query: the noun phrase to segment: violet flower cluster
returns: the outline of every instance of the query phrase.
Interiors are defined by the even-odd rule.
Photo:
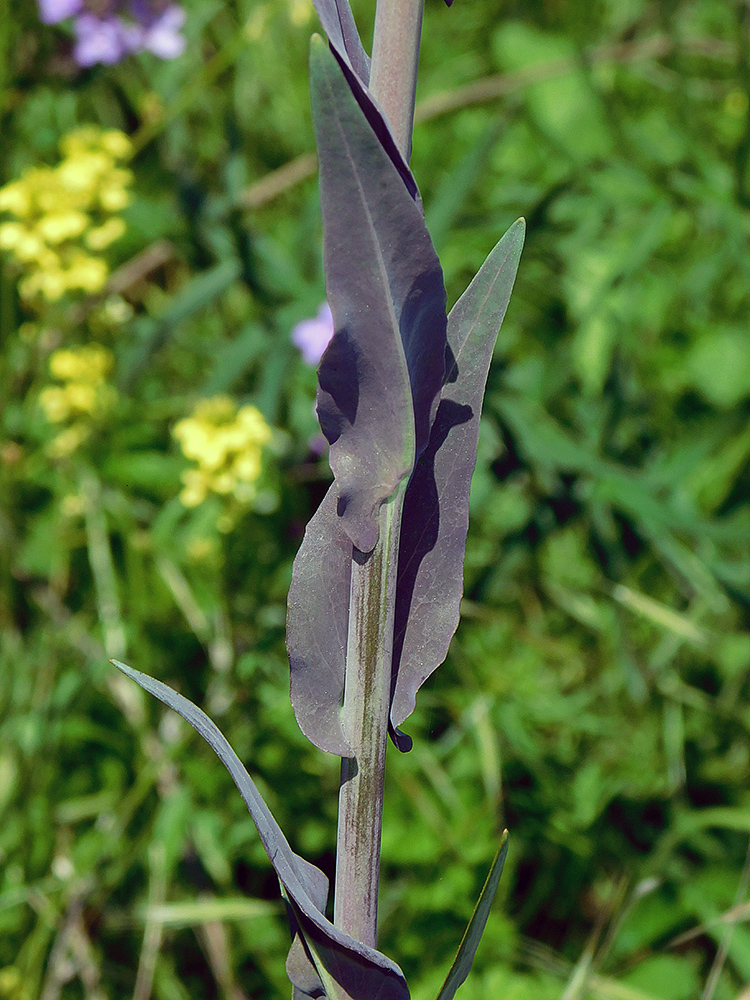
[[[73,54],[78,65],[86,67],[99,63],[110,65],[133,53],[148,51],[163,59],[175,58],[185,50],[185,40],[181,33],[186,17],[184,9],[179,5],[168,0],[38,0],[41,20],[48,24],[56,24],[72,16],[75,39]]]

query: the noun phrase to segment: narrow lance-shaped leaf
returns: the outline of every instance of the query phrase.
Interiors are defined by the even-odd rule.
[[[508,831],[505,830],[501,842],[459,947],[457,954],[439,994],[436,1000],[452,1000],[456,992],[468,976],[480,941],[485,928],[503,870],[508,849]]]
[[[377,541],[377,509],[410,473],[416,456],[426,447],[444,373],[446,336],[445,294],[440,267],[421,215],[363,115],[335,61],[319,41],[312,48],[313,106],[319,147],[328,297],[337,330],[320,366],[319,416],[331,446],[331,465],[337,479],[308,527],[296,560],[289,595],[287,640],[290,657],[292,703],[301,729],[318,747],[345,757],[352,755],[338,719],[343,698],[352,547],[368,553]]]
[[[448,344],[453,356],[448,364],[445,383],[427,447],[415,469],[406,492],[400,542],[394,647],[393,695],[391,713],[393,739],[401,749],[409,749],[411,741],[395,730],[414,711],[416,692],[425,680],[443,661],[459,620],[459,611],[463,588],[463,566],[468,524],[469,492],[476,460],[481,407],[494,344],[508,305],[524,241],[525,225],[521,219],[512,226],[496,246],[448,317]]]
[[[347,63],[365,87],[369,85],[370,60],[365,51],[359,36],[356,25],[348,0],[313,0],[320,21],[331,45],[339,58]]]
[[[399,149],[383,110],[369,89],[370,61],[363,48],[349,4],[347,0],[314,0],[315,5],[321,24],[354,96],[374,133],[394,165],[409,193],[421,211],[421,200],[417,185],[408,163]]]
[[[295,951],[290,965],[300,981],[293,983],[298,994],[313,996],[320,988],[330,1000],[408,1000],[409,992],[402,973],[396,964],[376,950],[363,945],[334,927],[324,916],[329,883],[323,872],[294,853],[246,770],[226,739],[209,717],[191,702],[161,682],[114,659],[117,668],[179,714],[205,739],[226,767],[245,801],[266,852],[275,870],[296,922],[292,929],[300,935],[303,947]],[[304,955],[310,956],[306,965]]]

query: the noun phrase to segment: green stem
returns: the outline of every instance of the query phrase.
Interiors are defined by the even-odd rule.
[[[411,149],[418,61],[424,0],[377,0],[370,81],[370,90],[380,104],[393,131],[398,146],[408,163],[411,153]]]
[[[346,737],[354,752],[354,757],[342,759],[334,919],[335,925],[356,939],[372,947],[376,946],[378,890],[385,758],[389,717],[396,574],[403,493],[402,487],[380,510],[380,538],[373,551],[367,555],[354,551],[350,592],[350,608],[344,702],[342,723]]]

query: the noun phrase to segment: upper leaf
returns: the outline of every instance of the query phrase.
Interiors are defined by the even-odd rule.
[[[304,954],[310,956],[308,965],[296,954],[291,966],[299,982],[292,980],[296,990],[310,997],[315,975],[328,1000],[408,1000],[409,992],[403,974],[397,965],[381,953],[358,942],[332,925],[324,916],[328,892],[328,881],[324,873],[294,853],[246,770],[226,739],[209,717],[191,702],[164,684],[114,659],[115,666],[180,715],[206,740],[228,770],[243,798],[257,829],[264,848],[275,870],[296,922],[291,929],[302,936]]]
[[[482,935],[485,928],[503,870],[508,849],[509,839],[508,831],[505,830],[496,854],[465,932],[459,946],[457,954],[439,994],[436,1000],[452,1000],[456,992],[468,976]]]
[[[360,39],[348,0],[313,0],[322,26],[337,56],[351,68],[365,87],[369,85],[370,60],[365,51]]]
[[[505,233],[448,317],[448,344],[452,354],[428,446],[416,466],[406,492],[400,540],[394,646],[391,722],[394,729],[414,711],[417,690],[445,657],[458,623],[463,584],[463,564],[468,525],[470,484],[476,461],[481,406],[494,344],[508,305],[524,241],[525,223],[520,219]],[[411,742],[395,740],[402,749],[408,749]]]
[[[446,336],[445,294],[440,267],[419,210],[400,181],[397,170],[371,130],[337,64],[319,42],[312,47],[311,68],[315,122],[319,148],[328,296],[337,332],[320,365],[318,407],[321,424],[332,446],[330,462],[337,480],[309,524],[295,562],[288,604],[287,641],[290,656],[292,704],[301,730],[320,748],[345,757],[352,754],[339,722],[344,689],[352,547],[369,552],[377,540],[377,508],[412,470],[415,457],[426,447],[444,373]]]
[[[378,140],[393,163],[409,193],[421,210],[421,200],[417,185],[408,163],[399,149],[383,110],[369,89],[370,61],[365,52],[358,34],[348,0],[314,0],[321,24],[355,98]]]
[[[331,445],[330,460],[337,484],[337,510],[344,529],[356,548],[369,553],[377,541],[377,509],[411,473],[416,457],[426,446],[444,372],[445,328],[445,293],[440,266],[419,210],[402,183],[394,164],[373,132],[340,69],[319,40],[314,39],[311,48],[312,105],[319,159],[327,296],[334,317],[335,335],[321,362],[319,374],[318,413],[323,431]]]

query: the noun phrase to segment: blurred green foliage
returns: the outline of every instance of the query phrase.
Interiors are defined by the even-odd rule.
[[[512,834],[502,889],[462,998],[674,1000],[738,998],[750,977],[750,934],[746,928],[750,823],[750,423],[750,9],[744,0],[599,0],[591,4],[427,1],[413,162],[453,302],[499,236],[520,213],[528,217],[528,243],[490,377],[472,503],[464,617],[447,662],[422,691],[409,727],[416,749],[389,758],[383,857],[380,946],[403,966],[416,1000],[437,994],[505,824]],[[293,323],[314,314],[324,295],[305,55],[315,16],[299,0],[189,0],[186,55],[168,64],[145,54],[112,68],[76,69],[64,29],[40,26],[34,5],[6,0],[0,7],[2,80],[1,184],[33,165],[55,164],[59,140],[80,124],[121,129],[134,139],[134,198],[124,213],[127,233],[107,251],[112,274],[106,295],[42,306],[18,298],[18,269],[4,256],[0,281],[0,998],[268,998],[288,995],[285,921],[273,876],[232,782],[200,739],[106,664],[114,654],[178,687],[213,715],[249,768],[296,850],[332,872],[338,766],[301,737],[289,706],[283,618],[291,561],[329,475],[314,446],[314,376],[288,339]],[[184,459],[170,430],[201,400],[220,394],[257,407],[276,432],[263,475],[263,502],[226,522],[220,496],[187,510],[179,500]],[[92,343],[113,351],[117,400],[78,448],[62,456],[49,446],[58,432],[38,406],[53,351]],[[352,5],[369,40],[374,3]]]

